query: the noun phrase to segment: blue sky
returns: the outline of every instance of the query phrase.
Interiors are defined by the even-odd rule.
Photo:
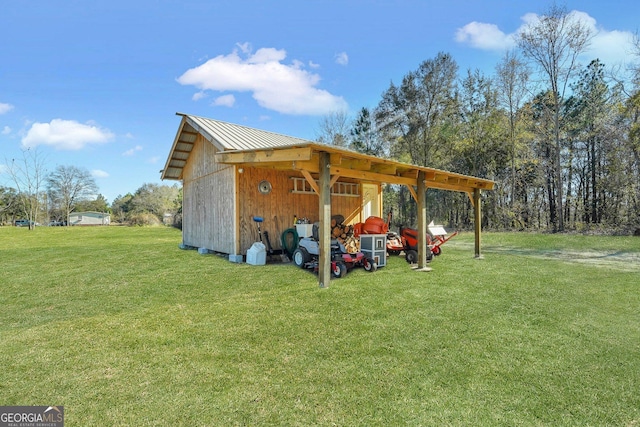
[[[21,149],[35,149],[45,158],[48,171],[59,165],[74,165],[90,170],[109,204],[116,196],[137,190],[143,183],[161,183],[160,176],[180,121],[175,112],[188,113],[314,140],[322,116],[341,109],[353,116],[361,107],[375,107],[391,82],[399,83],[405,74],[442,51],[450,53],[459,65],[461,74],[475,67],[490,75],[522,25],[547,9],[551,2],[509,0],[389,1],[306,1],[82,0],[4,1],[0,9],[0,185],[13,186],[6,172],[6,162],[22,156]],[[618,1],[584,0],[561,3],[591,26],[596,36],[584,63],[598,56],[607,65],[622,65],[631,60],[629,41],[640,25],[640,1]]]

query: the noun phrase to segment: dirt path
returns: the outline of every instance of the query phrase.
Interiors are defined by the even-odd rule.
[[[482,253],[487,254],[493,253],[512,254],[520,256],[529,256],[539,258],[561,260],[567,262],[587,264],[591,266],[612,268],[621,271],[640,272],[640,253],[636,252],[620,251],[582,251],[560,250],[538,250],[486,245],[482,249]],[[460,243],[456,242],[456,247],[468,247],[473,250],[473,245],[465,243]]]

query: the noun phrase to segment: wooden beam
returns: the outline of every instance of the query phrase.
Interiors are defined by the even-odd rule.
[[[421,170],[418,174],[417,197],[418,229],[418,269],[424,269],[426,266],[426,257],[427,243],[426,239],[427,225],[427,212],[426,197],[425,172]]]
[[[240,183],[242,179],[242,175],[240,172],[240,167],[235,165],[234,181],[233,185],[234,191],[234,207],[233,205],[234,219],[233,223],[234,231],[234,236],[235,236],[233,244],[234,246],[234,255],[241,255],[241,220],[240,216],[241,210],[241,202],[242,196],[240,192]]]
[[[357,216],[362,212],[362,206],[359,206],[355,209],[345,218],[344,223],[344,224],[348,224]]]
[[[474,221],[475,243],[475,258],[481,258],[481,217],[481,199],[480,201],[481,190],[476,188],[473,192],[474,206]]]
[[[353,178],[359,180],[393,184],[415,185],[415,179],[407,178],[396,176],[357,170],[353,170],[341,167],[337,167],[331,166],[331,174],[338,174],[343,177]]]
[[[313,159],[308,161],[294,161],[290,163],[290,167],[292,170],[296,170],[300,171],[305,170],[312,173],[319,173],[318,159]]]
[[[301,161],[310,160],[312,157],[312,149],[309,147],[304,147],[300,148],[280,149],[274,149],[255,151],[233,152],[220,152],[215,155],[217,163],[258,163],[271,162],[294,161]]]
[[[406,185],[412,196],[416,202],[418,201],[418,197],[416,192],[413,186],[414,185]]]
[[[175,149],[174,151],[173,149],[173,153],[180,153],[187,154],[187,155],[191,153],[191,151]],[[189,144],[191,143],[180,142],[183,144]],[[192,143],[191,145],[193,145]]]
[[[320,190],[318,184],[315,180],[307,170],[300,170],[301,173],[305,178],[314,191],[319,195],[320,194]]]
[[[342,163],[343,158],[342,154],[338,153],[331,153],[330,156],[330,163],[333,165],[341,165]]]
[[[449,175],[441,173],[436,173],[432,181],[443,183],[448,183],[449,177]]]
[[[409,178],[415,181],[417,180],[418,169],[411,169],[409,170],[405,170],[397,175],[405,178]]]
[[[340,177],[340,175],[333,175],[331,179],[330,183],[329,185],[331,189],[333,186],[337,181]]]
[[[318,193],[319,197],[319,256],[318,275],[320,288],[328,288],[331,276],[331,250],[330,246],[331,220],[331,204],[330,183],[331,179],[330,170],[330,157],[329,153],[321,152],[319,158],[319,167],[320,171],[319,178],[319,189]]]
[[[343,159],[341,166],[345,168],[357,170],[362,170],[367,171],[371,169],[372,165],[371,160],[363,159]]]
[[[466,185],[452,184],[446,182],[442,182],[434,181],[427,180],[427,186],[430,188],[445,190],[451,191],[466,192],[473,191],[473,186]]]
[[[395,175],[397,171],[397,166],[392,164],[380,163],[378,163],[371,166],[370,171],[376,173],[381,173],[387,175],[391,175],[395,176]]]

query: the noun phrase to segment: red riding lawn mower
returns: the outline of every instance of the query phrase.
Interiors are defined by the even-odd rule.
[[[377,264],[372,258],[365,256],[362,252],[350,253],[341,242],[335,239],[331,239],[330,247],[331,259],[331,271],[333,276],[337,278],[344,277],[349,271],[355,267],[363,267],[366,271],[373,272],[377,271]],[[319,266],[319,246],[318,223],[314,223],[312,229],[312,237],[306,237],[299,240],[298,247],[293,253],[292,257],[294,264],[301,268],[308,268],[317,273]],[[345,218],[340,215],[334,215],[331,221],[341,225]]]

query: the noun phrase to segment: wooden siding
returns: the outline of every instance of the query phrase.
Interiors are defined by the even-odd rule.
[[[293,226],[294,215],[300,218],[307,217],[311,222],[318,221],[318,196],[314,194],[293,194],[294,184],[292,177],[303,177],[299,172],[219,164],[215,160],[216,147],[199,134],[184,170],[183,193],[183,244],[229,254],[245,254],[254,242],[259,241],[257,226],[252,217],[259,216],[264,218],[261,229],[269,233],[270,241],[274,249],[281,249],[281,235],[283,231]],[[332,215],[341,214],[351,223],[361,221],[362,197],[332,195]],[[273,190],[268,194],[259,193],[258,186],[262,180],[270,181]]]
[[[262,168],[243,167],[243,172],[238,174],[239,216],[240,245],[241,253],[245,254],[254,242],[259,241],[256,223],[252,219],[253,215],[263,217],[264,221],[261,225],[262,231],[268,231],[273,249],[281,249],[281,232],[293,226],[294,214],[299,218],[307,217],[311,222],[318,221],[318,206],[319,202],[317,194],[293,194],[294,182],[290,177],[302,177],[300,173],[293,171],[285,171]],[[361,197],[351,197],[335,195],[332,198],[332,215],[340,214],[346,218],[353,217],[352,223],[360,221]],[[262,180],[268,180],[272,186],[272,191],[268,194],[259,193],[258,186]]]
[[[183,193],[183,244],[190,246],[207,249],[224,253],[235,253],[234,196],[235,167],[231,165],[217,164],[215,160],[216,147],[199,134],[184,170]]]

